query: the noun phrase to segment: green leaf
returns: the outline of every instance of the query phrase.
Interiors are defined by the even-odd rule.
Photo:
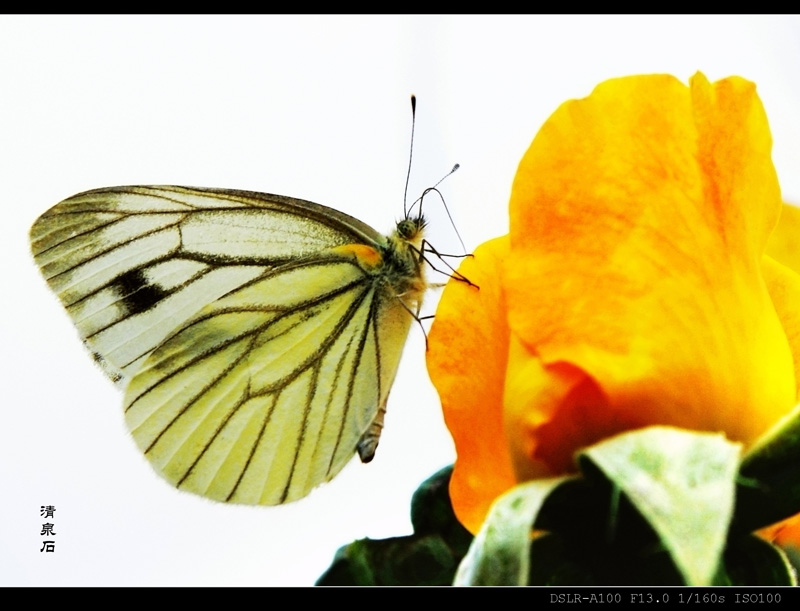
[[[790,564],[796,581],[797,580],[797,576],[800,572],[800,547],[799,547],[793,543],[785,543],[780,548],[781,552],[785,554],[787,560]]]
[[[531,529],[535,519],[545,499],[565,478],[554,478],[547,480],[538,480],[517,486],[497,499],[491,508],[485,521],[458,569],[454,585],[527,585],[530,563]]]
[[[578,537],[583,538],[602,531],[608,521],[609,502],[608,497],[612,489],[600,471],[600,482],[596,478],[578,477],[565,480],[548,495],[534,523],[534,528],[548,531],[576,533]]]
[[[340,548],[337,552],[331,565],[317,581],[315,585],[391,585],[448,585],[452,583],[458,564],[466,553],[473,536],[457,521],[450,502],[448,488],[452,470],[451,466],[441,470],[422,483],[412,498],[411,517],[415,532],[411,535],[380,540],[362,539]]]
[[[584,586],[599,585],[591,567],[587,566],[582,555],[583,547],[573,545],[558,533],[539,533],[532,539],[530,557],[530,572],[528,585],[565,586]]]
[[[534,528],[547,530],[558,536],[563,548],[561,555],[552,553],[552,543],[549,557],[542,558],[535,539],[532,554],[530,585],[685,585],[685,581],[661,542],[659,536],[627,498],[597,467],[587,460],[582,460],[583,477],[566,481],[555,489],[546,499],[534,524]],[[550,565],[543,571],[543,563]]]
[[[376,577],[370,563],[371,559],[369,549],[370,540],[363,539],[338,548],[330,567],[318,578],[315,585],[322,586],[322,585],[331,586],[378,585]]]
[[[316,585],[360,585],[387,585],[391,586],[412,585],[430,586],[435,585],[450,585],[461,557],[456,557],[446,543],[437,535],[418,536],[413,535],[379,540],[363,539],[338,549],[333,562],[326,572],[317,580]]]
[[[746,535],[730,541],[724,555],[724,564],[718,577],[717,585],[797,586],[795,571],[786,553],[778,547],[754,535]]]
[[[449,496],[449,482],[454,467],[450,465],[442,469],[423,482],[414,493],[411,502],[411,521],[415,535],[437,534],[447,543],[460,560],[466,553],[473,538],[472,534],[457,520]]]
[[[740,445],[728,441],[721,435],[681,430],[669,427],[651,427],[620,435],[584,450],[580,457],[581,462],[591,461],[621,490],[658,535],[687,584],[692,585],[712,585],[724,547],[733,511],[735,482]]]
[[[737,494],[737,503],[734,521],[735,526],[739,531],[747,532],[766,526],[787,518],[800,512],[800,406],[764,435],[758,441],[743,457]]]

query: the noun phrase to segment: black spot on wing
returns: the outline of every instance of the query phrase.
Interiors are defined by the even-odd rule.
[[[148,281],[142,269],[132,269],[118,276],[113,283],[114,288],[128,312],[133,315],[146,311],[170,294],[168,291]]]

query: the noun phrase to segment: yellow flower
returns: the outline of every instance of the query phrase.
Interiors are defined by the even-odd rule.
[[[687,86],[667,74],[606,80],[587,98],[565,102],[544,124],[520,163],[510,201],[510,235],[483,244],[458,270],[481,289],[451,281],[443,294],[430,335],[429,368],[458,452],[450,493],[459,519],[473,532],[480,526],[493,499],[518,482],[572,472],[575,450],[622,431],[658,424],[708,431],[724,431],[728,438],[749,445],[797,404],[800,356],[800,251],[786,236],[800,228],[800,213],[790,209],[774,233],[783,206],[770,152],[771,136],[764,111],[753,84],[736,76],[712,84],[700,73]]]

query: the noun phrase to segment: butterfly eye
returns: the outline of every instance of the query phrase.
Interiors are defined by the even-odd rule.
[[[414,219],[409,218],[398,222],[396,230],[398,236],[404,240],[411,241],[418,237],[425,225],[425,220],[421,217]]]

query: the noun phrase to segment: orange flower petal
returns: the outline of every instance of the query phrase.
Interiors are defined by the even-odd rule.
[[[794,516],[769,527],[757,531],[757,534],[766,540],[785,548],[791,546],[800,549],[800,513]]]
[[[797,388],[795,400],[800,400],[800,307],[800,243],[797,238],[800,234],[800,209],[784,203],[779,222],[769,239],[762,266],[767,287],[787,338],[793,355]],[[800,513],[790,518],[761,531],[761,536],[782,546],[792,545],[800,549]]]
[[[788,267],[765,255],[762,261],[762,267],[766,284],[774,307],[792,352],[796,386],[795,393],[795,404],[800,398],[800,306],[800,275]]]
[[[493,499],[516,483],[510,461],[508,446],[503,429],[502,396],[508,348],[508,330],[506,322],[505,298],[497,278],[503,262],[508,256],[508,237],[491,240],[476,250],[473,257],[465,260],[458,271],[481,288],[470,287],[464,282],[450,281],[444,291],[429,336],[428,371],[441,397],[446,423],[453,436],[458,453],[451,479],[450,494],[458,518],[470,530],[477,532]]]
[[[688,88],[670,76],[629,77],[600,84],[589,98],[567,102],[545,124],[521,162],[512,191],[510,237],[485,244],[460,270],[482,289],[451,281],[443,296],[430,337],[429,371],[439,393],[459,453],[450,492],[458,517],[475,532],[494,498],[519,481],[571,471],[574,451],[617,432],[654,424],[723,431],[732,439],[750,443],[792,408],[800,394],[800,262],[800,210],[785,206],[776,231],[769,237],[781,211],[779,189],[770,157],[771,139],[764,111],[751,83],[735,77],[711,85],[698,73]],[[782,524],[781,536],[797,531]]]
[[[800,274],[800,231],[800,208],[784,203],[782,207],[780,218],[778,223],[767,242],[766,253],[774,259],[791,269],[796,273]]]
[[[565,362],[546,365],[512,334],[507,374],[504,415],[512,460],[518,481],[524,481],[567,473],[575,470],[574,455],[576,448],[585,447],[621,431],[643,427],[643,419],[636,414],[616,411],[593,379],[577,367]]]
[[[800,262],[800,257],[791,257],[800,253],[794,249],[794,242],[772,234],[767,251],[792,264],[792,268],[781,264],[769,256],[763,256],[763,268],[765,280],[776,311],[788,340],[793,354],[796,385],[796,400],[800,400],[800,307],[800,276],[796,271]],[[760,532],[761,536],[782,546],[793,545],[800,549],[800,513]],[[783,232],[798,222],[797,229],[800,229],[800,215],[795,208],[791,208],[786,222],[788,205],[784,209],[779,226]]]
[[[616,79],[600,84],[589,98],[564,103],[544,125],[520,164],[511,195],[511,251],[504,274],[510,327],[545,372],[567,367],[597,385],[581,402],[541,405],[527,382],[516,384],[510,372],[535,366],[514,361],[526,355],[512,353],[505,395],[506,421],[531,423],[521,432],[528,455],[515,457],[515,464],[542,461],[555,470],[563,468],[564,458],[585,443],[637,425],[668,424],[698,430],[724,430],[731,439],[750,443],[795,405],[796,389],[792,353],[762,276],[762,251],[781,210],[779,188],[770,157],[771,139],[764,111],[752,83],[734,77],[711,85],[701,74],[693,77],[690,89],[672,77],[659,75]],[[567,414],[596,415],[580,423],[581,436],[572,435]]]

